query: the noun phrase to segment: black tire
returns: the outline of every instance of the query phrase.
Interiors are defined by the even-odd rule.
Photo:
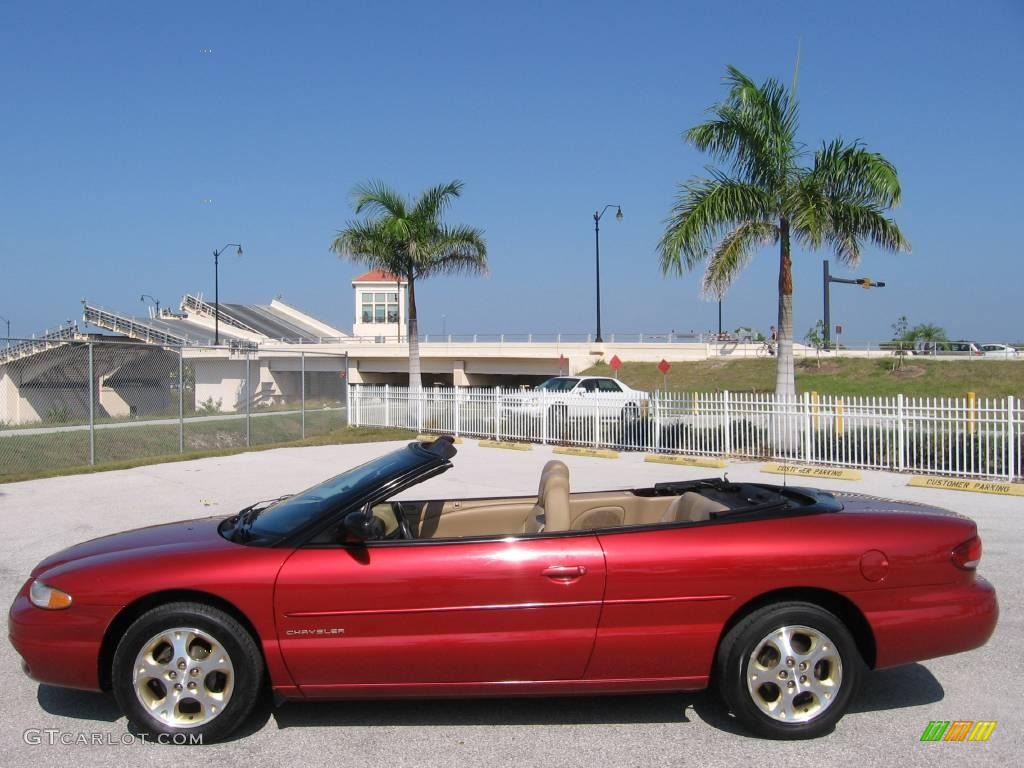
[[[620,415],[620,441],[623,445],[628,447],[638,445],[641,431],[641,415],[639,407],[633,403],[628,403],[623,408]]]
[[[741,620],[723,638],[716,658],[715,677],[717,687],[726,705],[742,725],[758,736],[774,739],[801,739],[814,738],[830,732],[847,709],[863,677],[864,665],[854,640],[847,628],[835,615],[814,604],[803,602],[784,602],[758,609]],[[781,655],[776,667],[772,656],[775,640],[769,636],[781,632],[792,632],[793,656]],[[803,658],[811,659],[811,651],[805,658],[801,653],[808,638],[816,649],[824,648],[830,657],[802,671]],[[780,720],[787,705],[791,706],[797,721]],[[801,689],[808,677],[815,690]],[[755,650],[761,650],[764,654],[752,660]],[[775,714],[769,714],[766,708],[775,706]],[[763,677],[763,683],[756,683],[756,677]],[[753,682],[748,686],[748,671]],[[775,692],[780,697],[772,701]]]
[[[264,663],[258,645],[245,627],[225,612],[203,603],[177,602],[157,607],[142,615],[129,627],[118,644],[112,663],[112,689],[118,704],[136,730],[164,743],[187,743],[190,735],[201,737],[203,743],[210,743],[226,737],[244,721],[257,703],[264,680]],[[135,681],[136,658],[156,636],[177,627],[200,630],[185,656],[174,659],[176,651],[166,643],[160,647],[163,669],[176,668],[151,679],[143,693],[137,693]],[[201,695],[221,696],[223,700],[222,708],[217,709],[218,703],[202,704],[188,696],[191,687],[202,684]],[[140,700],[142,695],[153,696],[152,710],[168,712],[179,721],[166,720],[152,713]],[[211,639],[222,647],[212,649],[217,658],[202,655],[204,639]],[[175,696],[179,697],[179,704],[161,708],[159,701],[173,702]],[[230,669],[228,673],[213,670],[224,667],[224,656]],[[196,724],[181,723],[181,718],[195,718]],[[176,669],[182,669],[179,678]]]
[[[548,418],[549,438],[555,440],[566,440],[568,432],[568,412],[566,406],[562,405],[553,405],[548,410]]]

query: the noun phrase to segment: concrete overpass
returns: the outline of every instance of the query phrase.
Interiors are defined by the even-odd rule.
[[[352,336],[278,299],[264,305],[227,303],[220,305],[218,329],[221,343],[215,347],[215,309],[196,294],[184,296],[179,311],[150,312],[148,317],[119,312],[83,301],[83,319],[88,324],[118,334],[114,337],[83,334],[75,325],[0,351],[0,422],[12,424],[84,418],[88,409],[89,377],[87,351],[90,341],[93,352],[92,386],[100,416],[139,418],[176,405],[179,376],[193,408],[205,403],[224,412],[294,403],[302,397],[332,405],[345,401],[345,383],[405,385],[408,380],[408,340],[397,336]],[[534,384],[559,373],[574,374],[617,356],[621,361],[656,364],[663,359],[674,365],[714,358],[755,357],[761,345],[709,342],[673,334],[613,335],[598,343],[585,336],[540,335],[422,337],[420,351],[424,385],[438,384],[462,387]],[[815,354],[809,348],[795,344],[797,355]]]

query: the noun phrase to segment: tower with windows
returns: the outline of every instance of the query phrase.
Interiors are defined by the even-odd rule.
[[[366,337],[381,341],[406,340],[406,298],[407,280],[380,270],[373,270],[359,276],[351,282],[355,293],[355,318],[353,326],[353,336]]]

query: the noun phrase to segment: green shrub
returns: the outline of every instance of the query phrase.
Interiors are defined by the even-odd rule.
[[[205,401],[203,401],[196,407],[196,413],[200,415],[211,415],[220,414],[222,411],[222,399],[219,397],[215,403],[212,396]]]
[[[49,409],[45,417],[45,422],[53,424],[67,423],[70,419],[70,412],[66,405],[60,405],[58,406],[54,406]]]

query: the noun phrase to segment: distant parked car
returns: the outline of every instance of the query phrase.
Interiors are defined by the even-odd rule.
[[[917,355],[952,356],[983,356],[984,352],[977,343],[970,341],[924,341],[920,340],[915,343],[912,353]]]
[[[594,407],[599,408],[603,420],[620,418],[625,422],[635,422],[648,412],[649,393],[633,389],[624,383],[610,377],[588,376],[559,376],[548,379],[535,389],[520,396],[515,396],[506,401],[505,407],[515,412],[524,413],[533,417],[540,417],[546,414],[552,424],[563,424],[568,419],[583,418],[592,413]]]
[[[1019,357],[1019,350],[1009,345],[998,343],[986,343],[981,345],[982,350],[986,356],[1001,358],[1014,359]]]

